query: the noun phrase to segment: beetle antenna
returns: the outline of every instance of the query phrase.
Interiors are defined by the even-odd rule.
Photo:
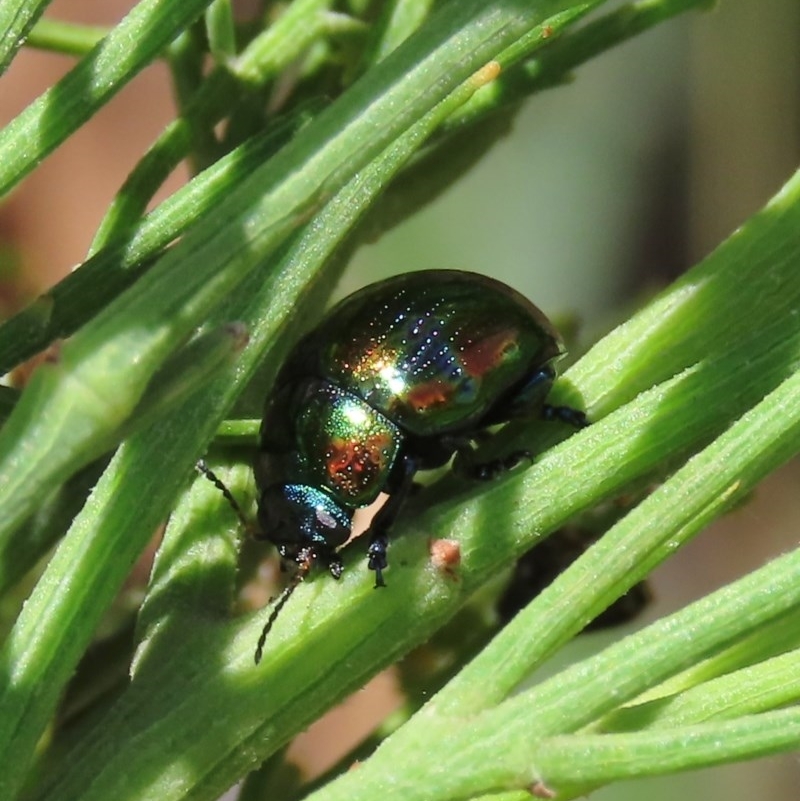
[[[263,628],[257,644],[254,658],[256,665],[260,663],[263,653],[263,648],[267,637],[282,610],[295,590],[308,574],[313,563],[313,558],[309,556],[300,562],[298,568],[278,598]]]
[[[229,489],[224,483],[208,466],[204,459],[199,459],[195,465],[195,469],[215,486],[223,495],[235,513],[240,523],[245,531],[252,534],[253,527],[251,521],[249,521],[238,502]]]

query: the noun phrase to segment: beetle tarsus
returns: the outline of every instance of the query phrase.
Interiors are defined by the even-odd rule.
[[[388,565],[386,554],[388,545],[388,538],[385,532],[380,532],[373,535],[367,552],[368,556],[368,569],[375,571],[375,588],[386,586],[383,577],[382,572]]]
[[[327,567],[332,577],[337,580],[341,578],[344,568],[341,558],[337,556],[328,561]]]
[[[591,423],[583,411],[567,406],[554,406],[546,403],[541,410],[541,418],[547,421],[560,421],[568,424],[578,429],[586,427]]]

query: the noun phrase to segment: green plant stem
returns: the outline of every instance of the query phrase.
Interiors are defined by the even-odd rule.
[[[47,90],[0,132],[0,198],[4,195],[160,53],[167,44],[202,12],[209,0],[141,0],[131,11],[102,41],[63,78]]]
[[[256,38],[240,56],[215,69],[182,111],[181,116],[167,126],[128,177],[106,213],[90,247],[90,255],[128,233],[142,215],[147,204],[166,178],[196,143],[202,151],[208,142],[208,132],[235,105],[245,88],[263,85],[300,56],[324,31],[323,11],[330,5],[331,0],[295,0],[274,24]]]
[[[215,438],[215,443],[222,445],[233,445],[245,443],[251,446],[256,443],[261,423],[259,419],[251,419],[249,420],[226,420],[222,422],[218,428]]]
[[[702,661],[649,691],[636,700],[638,704],[661,703],[665,697],[685,693],[698,685],[775,657],[800,646],[800,634],[798,634],[800,619],[797,615],[789,615],[764,626],[747,637],[718,653]]]
[[[605,784],[611,781],[657,776],[793,751],[800,740],[800,712],[795,708],[742,717],[735,720],[684,727],[673,730],[631,735],[595,735],[546,738],[531,749],[531,757],[538,773],[546,777],[545,786],[557,789],[558,797],[564,799],[585,797],[585,787]]]
[[[171,42],[167,50],[167,62],[170,68],[177,105],[180,110],[186,109],[192,98],[202,85],[204,78],[203,72],[206,55],[201,36],[196,25],[184,31]]]
[[[57,542],[65,533],[85,502],[92,488],[96,484],[108,460],[101,460],[87,466],[53,492],[44,494],[34,515],[19,529],[3,541],[0,551],[0,593],[5,593],[22,579]]]
[[[407,800],[465,798],[515,786],[529,794],[567,799],[585,797],[588,788],[627,779],[662,775],[793,750],[800,737],[800,710],[784,709],[730,721],[702,724],[665,731],[611,735],[565,735],[526,740],[512,721],[505,734],[517,734],[517,741],[492,736],[500,722],[487,719],[475,724],[462,723],[462,731],[451,738],[454,751],[446,751],[447,760],[434,775],[410,769],[398,782],[393,774],[385,776],[381,787],[391,787],[398,797]],[[353,799],[371,798],[346,776],[326,789],[310,797],[316,801],[337,801],[347,797],[347,790],[353,787]],[[492,742],[494,759],[486,759],[485,744]],[[373,788],[372,777],[362,776]],[[447,734],[444,730],[433,730],[435,734]]]
[[[761,626],[750,635],[738,640],[734,645],[720,653],[728,659],[717,661],[717,655],[698,664],[706,677],[718,677],[683,692],[667,688],[674,684],[672,678],[640,696],[629,706],[625,706],[582,729],[580,734],[595,734],[611,732],[634,732],[638,730],[656,728],[660,731],[769,711],[795,702],[800,696],[797,670],[800,651],[785,652],[790,641],[783,635],[794,632],[796,642],[799,608]],[[347,771],[352,765],[366,760],[392,732],[406,721],[416,709],[402,709],[385,721],[380,729],[342,758],[339,763],[304,789],[303,797],[307,796],[310,790],[325,786],[331,779]],[[741,658],[747,655],[754,664],[740,670],[731,671],[730,652],[739,652]],[[764,648],[754,651],[754,642],[758,639],[770,640],[776,655],[763,661]],[[659,772],[659,764],[649,764],[643,772]],[[588,795],[597,786],[584,786],[579,790]],[[677,680],[688,673],[693,675],[697,672],[691,669],[675,676]],[[462,637],[469,628],[468,624],[460,629]],[[563,795],[563,787],[559,787],[559,796]]]
[[[235,30],[231,0],[212,0],[207,9],[205,15],[206,28],[210,52],[217,62],[224,63],[234,56],[236,51]]]
[[[137,641],[145,641],[158,635],[158,627],[172,620],[176,609],[192,609],[192,616],[222,617],[227,614],[232,601],[239,556],[238,540],[243,534],[227,500],[215,485],[198,473],[190,491],[186,491],[170,516],[169,526],[155,559],[146,597],[140,609],[137,621]],[[211,461],[210,466],[226,486],[240,487],[252,480],[252,471],[248,462],[241,460],[235,463]],[[205,569],[197,570],[198,563],[205,564]]]
[[[800,696],[800,651],[794,650],[765,660],[749,667],[720,676],[676,695],[642,703],[638,701],[593,725],[587,733],[632,731],[647,728],[674,728],[714,720],[725,720],[769,711],[796,703]],[[789,617],[797,619],[796,612]]]
[[[110,29],[76,24],[58,20],[43,18],[38,20],[29,33],[25,44],[30,47],[74,56],[82,57],[88,54],[108,34]]]
[[[19,399],[20,394],[18,390],[4,385],[0,385],[0,424],[4,423],[6,418],[10,415]],[[2,372],[7,372],[7,370]]]
[[[391,2],[385,3],[379,21],[372,27],[371,42],[365,49],[363,63],[366,65],[377,64],[420,27],[431,11],[433,4],[432,0],[391,0]]]
[[[169,46],[166,54],[171,73],[180,118],[185,119],[189,128],[188,137],[191,142],[192,157],[189,165],[192,173],[196,175],[206,167],[212,168],[216,159],[220,157],[220,147],[212,124],[205,124],[198,114],[187,116],[187,109],[191,110],[195,98],[203,86],[206,79],[205,72],[207,54],[205,38],[198,25],[194,25],[176,38]],[[90,253],[95,252],[97,246],[91,245]]]
[[[342,36],[363,38],[371,27],[366,22],[352,16],[331,10],[323,12],[323,19],[326,33],[333,36]]]
[[[502,108],[515,105],[531,95],[564,83],[575,68],[589,61],[601,53],[638,35],[663,22],[687,11],[707,9],[713,6],[713,0],[639,0],[623,6],[569,32],[560,33],[557,28],[546,32],[551,41],[535,55],[502,75],[452,115],[443,128],[443,135],[468,126]]]
[[[262,135],[252,139],[183,186],[145,217],[127,239],[101,250],[30,305],[0,325],[0,373],[4,373],[46,347],[51,341],[68,336],[110,302],[152,265],[156,256],[193,223],[214,211],[225,196],[263,163],[296,132],[306,117],[302,111],[297,117],[284,120]]]
[[[26,37],[33,26],[49,4],[50,0],[7,0],[0,5],[0,76],[4,73],[19,48],[24,44]]]
[[[140,220],[147,204],[166,178],[187,154],[192,147],[196,147],[198,154],[207,152],[210,140],[210,131],[214,121],[237,95],[239,90],[236,81],[230,73],[224,70],[213,73],[198,92],[195,102],[190,102],[182,116],[169,123],[156,142],[139,162],[128,177],[104,216],[87,253],[90,258],[105,248],[132,236],[134,224]]]

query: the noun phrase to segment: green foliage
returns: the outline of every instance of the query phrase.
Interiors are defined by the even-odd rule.
[[[85,265],[0,327],[0,365],[5,371],[62,337],[20,395],[3,390],[0,453],[0,588],[17,591],[37,560],[44,565],[0,652],[0,797],[35,799],[213,799],[262,763],[242,792],[246,798],[300,795],[279,756],[292,737],[381,669],[432,637],[450,667],[410,681],[407,709],[365,746],[380,745],[368,761],[313,791],[321,799],[529,797],[531,792],[571,799],[614,780],[673,772],[794,749],[800,733],[797,615],[800,611],[800,551],[787,554],[736,582],[520,693],[519,686],[598,614],[702,528],[746,497],[758,480],[800,451],[800,272],[800,175],[709,257],[593,348],[555,387],[563,401],[582,397],[594,425],[561,443],[535,423],[508,434],[544,453],[533,466],[491,486],[467,486],[447,476],[425,491],[398,523],[392,550],[392,590],[374,594],[361,556],[352,549],[338,585],[322,576],[301,585],[270,635],[262,665],[252,665],[263,614],[233,615],[240,533],[222,496],[206,481],[188,479],[235,403],[253,413],[301,319],[313,319],[351,250],[442,190],[478,159],[527,94],[563,82],[580,62],[683,10],[708,5],[698,0],[645,0],[582,23],[601,1],[397,0],[345,13],[320,0],[295,0],[268,24],[237,25],[229,1],[143,0],[108,34],[37,19],[46,4],[17,0],[0,7],[0,64],[6,64],[28,30],[36,45],[83,55],[73,70],[0,132],[0,184],[7,192],[153,58],[166,55],[175,78],[181,113],[141,160],[107,213]],[[491,620],[460,628],[472,597],[541,538],[600,505],[659,480],[660,486],[611,525],[603,537],[498,634]],[[103,660],[81,661],[137,558],[169,515],[131,646],[122,623]],[[165,175],[184,157],[205,170],[149,214],[143,212]],[[450,536],[461,544],[457,581],[432,567],[427,543]],[[214,466],[237,497],[253,499],[248,466],[219,457]]]

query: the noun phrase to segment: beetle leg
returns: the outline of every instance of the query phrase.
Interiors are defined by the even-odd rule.
[[[337,555],[335,555],[326,561],[326,567],[334,579],[339,580],[343,572],[343,564],[341,558]]]
[[[485,462],[468,466],[464,471],[468,477],[475,480],[486,481],[493,480],[504,473],[514,469],[526,460],[532,464],[533,460],[533,455],[529,450],[523,449],[512,452],[502,457]]]
[[[533,455],[528,449],[520,449],[498,458],[482,463],[462,467],[463,472],[472,479],[484,481],[493,480],[503,473],[512,470],[525,461],[533,463]],[[583,411],[567,406],[555,406],[544,404],[541,410],[541,418],[546,421],[560,421],[580,429],[589,425],[589,421]]]
[[[373,588],[386,587],[382,572],[387,566],[387,562],[386,553],[388,545],[388,534],[384,531],[372,532],[370,544],[367,551],[368,557],[368,569],[375,571],[375,584]]]
[[[493,435],[483,429],[472,434],[468,437],[451,435],[441,438],[441,442],[448,450],[451,455],[455,454],[452,467],[453,471],[458,474],[470,477],[473,467],[476,443],[490,441]]]
[[[504,473],[514,469],[525,461],[533,463],[533,455],[529,450],[525,449],[516,450],[504,456],[480,463],[470,464],[470,457],[473,451],[469,443],[453,438],[452,445],[457,454],[459,460],[457,469],[469,478],[482,481],[493,480]],[[573,426],[579,429],[589,425],[589,421],[583,411],[567,406],[556,406],[545,404],[541,407],[540,416],[544,421],[559,421]],[[488,439],[492,435],[488,435],[483,438]]]
[[[547,404],[543,404],[541,411],[542,420],[551,421],[557,420],[569,424],[578,429],[583,428],[589,425],[589,421],[586,415],[583,411],[567,406],[554,406]]]
[[[456,460],[454,464],[454,470],[460,475],[472,480],[489,481],[515,468],[525,461],[532,463],[533,459],[532,453],[526,449],[519,449],[500,457],[481,462],[475,462],[475,449],[472,443],[490,441],[493,435],[485,431],[478,431],[472,440],[452,438],[449,442],[451,442],[456,453]]]
[[[418,468],[417,461],[406,455],[401,461],[402,469],[396,484],[387,500],[374,516],[369,528],[370,536],[370,543],[367,551],[368,559],[368,568],[376,572],[375,588],[386,586],[381,572],[387,567],[388,531],[403,503],[411,492],[413,485],[413,478]]]

